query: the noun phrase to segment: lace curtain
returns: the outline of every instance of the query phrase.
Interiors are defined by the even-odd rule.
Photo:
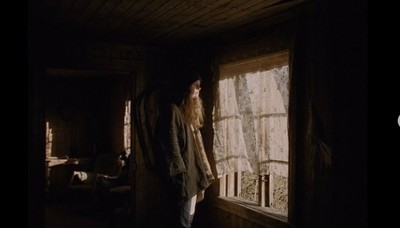
[[[220,67],[220,76],[216,90],[216,99],[213,111],[214,145],[213,150],[218,177],[232,172],[247,171],[263,175],[272,172],[281,176],[287,176],[288,148],[288,126],[289,80],[288,57],[287,52],[279,55],[265,57],[244,63]]]

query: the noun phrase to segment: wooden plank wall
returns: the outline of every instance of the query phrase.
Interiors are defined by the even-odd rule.
[[[202,227],[207,227],[211,228],[216,227],[244,228],[259,228],[266,227],[268,226],[261,225],[227,211],[216,207],[207,207],[207,213],[203,213],[202,210],[207,205],[201,205],[202,203],[197,204],[197,213],[193,222],[193,228]]]

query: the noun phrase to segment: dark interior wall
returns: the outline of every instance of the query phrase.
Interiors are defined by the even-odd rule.
[[[139,77],[144,74],[146,62],[152,51],[148,48],[116,43],[79,42],[78,40],[60,36],[58,40],[49,40],[46,49],[42,50],[42,56],[41,60],[44,68],[48,70],[48,75],[42,86],[48,94],[43,94],[41,98],[47,103],[43,110],[51,121],[55,143],[53,147],[53,156],[67,155],[71,157],[92,157],[96,153],[110,152],[121,153],[124,148],[123,136],[125,107],[125,100],[132,99],[132,94],[137,92],[133,86]],[[47,41],[43,39],[37,42],[41,43]]]
[[[113,85],[115,85],[111,88],[110,105],[111,108],[110,113],[110,119],[111,141],[111,151],[115,153],[121,153],[124,149],[124,130],[125,106],[127,101],[132,100],[131,96],[132,92],[132,88],[131,83],[132,79],[130,75],[125,76],[114,77]]]
[[[46,114],[45,119],[52,131],[52,152],[51,156],[65,157],[66,156],[74,158],[87,157],[91,158],[97,153],[121,153],[124,148],[123,135],[124,125],[125,103],[131,93],[130,82],[130,76],[112,75],[100,75],[87,77],[77,76],[72,74],[62,78],[52,75],[49,76],[46,84],[45,105]]]
[[[332,217],[334,227],[367,227],[368,193],[367,177],[368,123],[367,119],[368,113],[368,84],[367,39],[368,35],[367,14],[367,6],[366,1],[359,0],[346,2],[332,2],[327,0],[323,2],[328,9],[325,16],[327,23],[322,33],[328,34],[328,51],[330,58],[325,72],[332,75],[334,80],[333,111],[333,143],[335,152],[333,156],[332,183],[333,188],[332,193]]]
[[[28,151],[26,156],[28,163],[27,171],[28,199],[27,205],[28,207],[28,227],[36,228],[37,227],[44,227],[44,213],[45,183],[45,144],[43,143],[45,139],[44,116],[43,107],[44,109],[43,90],[43,85],[45,73],[45,68],[44,57],[41,53],[45,46],[45,38],[41,20],[39,19],[42,12],[39,6],[31,1],[28,1],[28,17],[32,20],[28,20],[27,31],[27,37],[28,89]]]
[[[107,153],[120,154],[124,149],[124,125],[125,101],[129,98],[130,90],[129,84],[130,76],[114,75],[97,75],[85,76],[82,70],[79,74],[73,73],[76,71],[66,71],[66,76],[55,75],[50,72],[48,74],[45,86],[45,120],[51,132],[49,147],[51,151],[45,158],[52,157],[76,159],[80,159],[79,165],[66,164],[58,165],[50,165],[48,168],[48,199],[62,199],[65,195],[65,191],[74,170],[91,170],[97,155],[103,153]]]
[[[324,1],[318,1],[301,19],[293,48],[293,77],[295,81],[295,108],[296,120],[294,124],[296,131],[294,135],[296,140],[294,146],[296,152],[293,157],[296,162],[294,169],[295,180],[294,209],[292,221],[298,227],[367,227],[367,209],[366,160],[367,155],[366,126],[367,101],[366,46],[366,12],[364,4],[360,1],[355,1],[343,3]]]
[[[45,181],[45,137],[46,87],[48,69],[79,71],[100,72],[103,76],[106,72],[112,78],[115,73],[118,78],[122,74],[129,78],[123,82],[118,81],[116,86],[109,82],[105,93],[98,93],[88,96],[95,96],[98,101],[93,104],[84,100],[79,101],[93,107],[98,113],[91,112],[79,112],[79,116],[94,115],[97,121],[88,121],[94,125],[100,125],[91,129],[107,128],[103,136],[107,138],[105,147],[101,146],[101,149],[108,147],[108,151],[120,152],[123,145],[123,127],[119,121],[123,123],[124,101],[128,95],[122,93],[121,89],[130,88],[134,94],[139,90],[141,83],[137,83],[137,78],[142,78],[146,70],[145,63],[152,51],[148,48],[116,43],[93,43],[73,41],[66,39],[55,40],[47,36],[46,25],[40,18],[41,9],[36,8],[34,3],[29,8],[31,14],[28,33],[29,93],[29,107],[28,118],[29,122],[28,185],[29,197],[28,202],[29,212],[28,227],[44,227]],[[80,156],[86,156],[87,151],[93,152],[93,147],[85,140]],[[95,132],[84,130],[81,134],[92,137]],[[108,83],[99,84],[94,87],[104,87]],[[107,109],[99,108],[107,104]],[[81,88],[79,82],[75,86]],[[82,90],[93,87],[89,86]],[[82,80],[80,84],[85,84]],[[101,138],[98,143],[102,143]]]
[[[69,77],[49,81],[46,85],[46,122],[49,122],[49,126],[52,130],[53,137],[52,142],[52,152],[51,156],[67,156],[75,158],[84,157],[93,157],[96,153],[111,152],[111,111],[115,108],[111,104],[112,93],[110,85],[114,84],[110,79],[88,78],[75,77],[72,75]]]
[[[256,33],[252,33],[252,36],[246,35],[240,36],[235,38],[229,37],[222,43],[215,44],[214,48],[215,56],[215,60],[214,64],[221,64],[244,60],[247,59],[272,53],[291,49],[292,44],[296,33],[299,22],[296,20],[290,20],[269,26]]]
[[[152,55],[149,62],[148,69],[148,77],[147,79],[150,84],[155,83],[160,81],[165,82],[178,82],[175,73],[178,70],[188,69],[192,69],[201,73],[202,79],[206,79],[212,77],[211,73],[212,61],[214,57],[214,52],[213,47],[205,45],[202,46],[185,44],[187,46],[177,45],[173,46],[159,47],[156,54]]]
[[[291,218],[293,223],[301,227],[329,227],[333,226],[332,215],[332,153],[336,153],[332,149],[332,140],[333,136],[332,127],[332,117],[334,110],[332,105],[333,95],[333,81],[332,74],[328,73],[329,53],[325,44],[327,36],[321,32],[325,30],[316,6],[303,15],[293,47],[293,61],[292,65],[293,75],[293,89],[294,97],[292,113],[296,116],[295,122],[290,125],[295,130],[292,135],[296,142],[290,146],[295,152],[292,157],[296,163],[291,167],[293,172],[295,192],[292,196],[294,209]]]

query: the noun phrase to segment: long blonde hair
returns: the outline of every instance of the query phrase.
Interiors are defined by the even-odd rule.
[[[192,125],[196,130],[201,128],[204,124],[204,111],[203,102],[201,98],[200,97],[196,97],[194,98],[189,95],[186,95],[183,101],[180,106],[180,108],[182,112],[186,122]]]

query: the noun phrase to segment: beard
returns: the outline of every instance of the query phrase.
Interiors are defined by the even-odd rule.
[[[187,123],[191,124],[195,129],[198,129],[202,127],[204,123],[204,113],[203,102],[201,98],[200,97],[190,98],[192,97],[185,99],[181,107],[185,119]]]

